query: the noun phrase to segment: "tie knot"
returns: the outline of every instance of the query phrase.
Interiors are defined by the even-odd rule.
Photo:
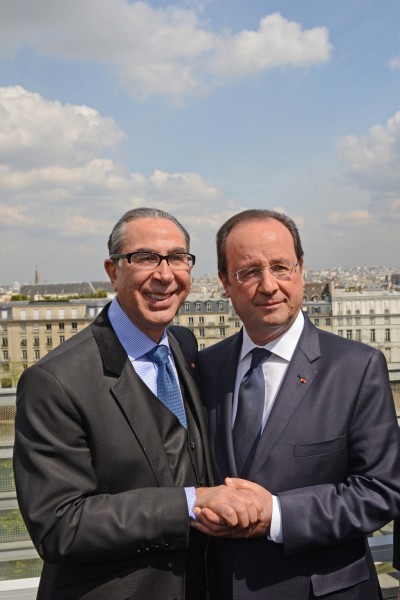
[[[250,369],[251,370],[252,370],[256,368],[267,358],[271,355],[271,351],[267,350],[264,348],[255,348],[251,351],[252,357]]]
[[[147,356],[154,362],[160,365],[164,365],[168,363],[168,359],[169,351],[168,347],[164,345],[158,345],[153,348],[153,349],[146,353],[146,357]]]

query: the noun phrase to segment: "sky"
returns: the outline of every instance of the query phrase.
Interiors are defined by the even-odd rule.
[[[102,265],[107,255],[106,241],[114,224],[127,209],[143,206],[160,208],[174,214],[191,233],[191,250],[198,257],[192,276],[216,275],[215,233],[228,217],[246,208],[267,208],[284,212],[293,218],[301,231],[307,269],[383,265],[400,268],[400,2],[396,0],[279,0],[144,0],[1,0],[0,13],[0,284],[33,282],[36,267],[42,282],[57,283],[107,279]]]

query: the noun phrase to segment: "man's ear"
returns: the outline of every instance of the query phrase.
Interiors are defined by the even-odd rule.
[[[117,291],[117,268],[118,268],[114,261],[110,259],[105,259],[104,263],[104,267],[109,277],[113,287],[114,291],[118,292]]]
[[[227,275],[223,274],[222,272],[218,272],[218,276],[224,288],[227,298],[230,298],[229,288],[230,286]]]

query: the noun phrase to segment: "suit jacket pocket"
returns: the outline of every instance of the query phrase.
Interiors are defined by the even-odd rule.
[[[321,455],[341,451],[345,446],[346,435],[344,435],[332,440],[303,444],[294,444],[294,456],[299,457],[308,457]]]
[[[320,574],[315,574],[311,576],[312,586],[314,595],[318,597],[338,591],[355,585],[367,580],[369,577],[369,572],[366,560],[362,557],[354,562],[332,572]]]

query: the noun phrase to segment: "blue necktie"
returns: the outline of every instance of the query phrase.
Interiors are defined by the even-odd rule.
[[[241,382],[238,395],[238,404],[236,416],[233,429],[233,440],[238,476],[245,477],[249,470],[255,451],[256,446],[260,435],[264,408],[265,394],[265,383],[262,362],[271,355],[271,352],[263,348],[253,348],[252,353],[251,366],[244,376]]]
[[[170,411],[174,413],[182,425],[187,429],[187,422],[182,400],[178,384],[169,360],[169,351],[167,346],[163,345],[157,345],[145,355],[158,365],[157,380],[157,396]]]

